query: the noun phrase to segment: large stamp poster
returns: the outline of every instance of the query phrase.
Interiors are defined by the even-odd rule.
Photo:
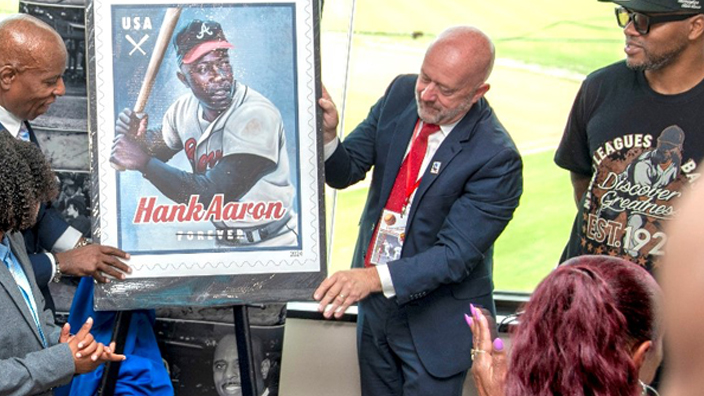
[[[132,254],[129,263],[134,271],[129,280],[96,287],[97,309],[131,309],[179,304],[198,305],[223,305],[238,301],[259,302],[309,299],[313,289],[325,275],[321,143],[317,133],[320,123],[316,101],[320,91],[319,72],[317,5],[311,1],[214,1],[202,4],[116,0],[90,2],[86,13],[89,42],[89,73],[91,160],[97,220],[93,231],[102,244],[118,247]]]

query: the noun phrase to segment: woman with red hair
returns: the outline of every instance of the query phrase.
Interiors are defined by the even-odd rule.
[[[661,298],[660,288],[650,274],[640,266],[618,258],[607,256],[580,256],[567,261],[550,274],[538,285],[520,318],[520,323],[512,336],[512,349],[506,366],[506,352],[500,339],[491,340],[487,319],[479,309],[471,307],[472,316],[465,315],[475,341],[473,374],[480,396],[578,395],[611,396],[645,395],[650,388],[645,384],[651,381],[662,358],[662,342],[659,306]]]

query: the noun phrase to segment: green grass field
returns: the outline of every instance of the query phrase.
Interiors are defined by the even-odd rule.
[[[569,7],[556,7],[554,2],[542,0],[528,2],[513,0],[502,2],[500,8],[493,2],[445,0],[439,8],[437,2],[426,0],[373,2],[369,0],[357,0],[350,60],[347,66],[347,35],[352,2],[326,2],[323,15],[321,56],[324,82],[340,109],[344,107],[343,129],[346,134],[361,120],[396,74],[418,72],[426,45],[446,26],[471,23],[488,33],[496,45],[498,61],[491,79],[492,88],[487,97],[521,150],[524,160],[524,193],[514,218],[495,245],[495,283],[498,290],[529,291],[556,265],[568,237],[575,212],[568,172],[555,167],[552,159],[579,84],[586,73],[622,58],[623,35],[614,20],[613,4],[581,0],[571,3]],[[366,187],[338,192],[335,212],[335,222],[329,272],[348,268],[358,229],[357,225],[366,197]],[[328,190],[328,214],[330,218],[331,192]],[[423,32],[418,40],[411,37],[413,32]]]

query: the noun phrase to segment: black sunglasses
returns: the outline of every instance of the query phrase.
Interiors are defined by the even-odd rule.
[[[692,17],[698,15],[698,13],[680,14],[669,14],[653,16],[631,11],[623,7],[616,7],[615,12],[618,24],[621,28],[625,28],[630,22],[633,22],[634,27],[637,32],[642,35],[648,34],[652,24],[676,21],[681,21]]]

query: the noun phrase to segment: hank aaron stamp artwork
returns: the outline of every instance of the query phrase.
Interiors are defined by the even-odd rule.
[[[97,234],[103,244],[117,246],[131,254],[132,278],[151,278],[284,273],[316,273],[324,266],[325,249],[322,189],[321,148],[317,132],[320,122],[316,100],[320,92],[317,13],[313,1],[214,1],[209,3],[112,1],[92,2],[94,61],[89,64],[95,100],[91,110],[92,161],[99,219]]]

